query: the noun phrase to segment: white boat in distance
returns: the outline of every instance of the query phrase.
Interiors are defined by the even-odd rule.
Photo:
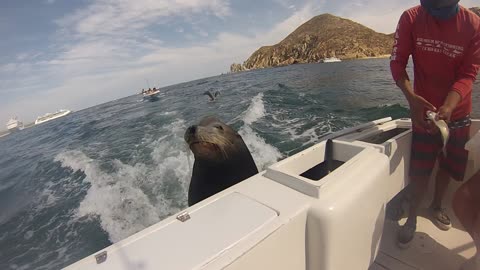
[[[54,113],[48,113],[42,116],[37,117],[35,124],[36,125],[53,120],[67,115],[72,112],[69,110],[60,110]]]
[[[341,62],[341,59],[334,57],[329,57],[331,58],[326,58],[321,61],[323,63],[328,63],[337,62]]]
[[[6,125],[8,130],[11,132],[18,131],[18,130],[22,130],[24,128],[23,124],[17,117],[13,117],[8,121]]]
[[[105,270],[129,269],[142,270],[166,269],[171,270],[241,270],[245,269],[306,270],[448,270],[457,269],[476,253],[472,238],[465,231],[449,207],[452,195],[460,183],[451,183],[444,201],[454,226],[447,232],[439,230],[424,213],[428,206],[423,204],[417,222],[417,232],[409,249],[400,249],[396,244],[396,234],[401,223],[405,222],[405,218],[399,221],[387,218],[386,213],[410,181],[408,173],[412,132],[410,119],[398,119],[384,118],[324,136],[313,146],[272,165],[265,170],[172,216],[67,267],[66,269]],[[471,138],[466,147],[470,151],[465,179],[469,178],[480,169],[480,120],[472,120],[470,132]]]
[[[159,93],[160,95],[160,90],[156,89],[152,89],[154,90],[148,90],[142,93],[143,94],[143,98],[146,99],[150,100],[154,100],[158,99]]]

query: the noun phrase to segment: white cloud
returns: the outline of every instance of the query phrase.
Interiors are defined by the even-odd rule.
[[[17,54],[17,59],[22,61],[0,65],[0,73],[12,75],[0,83],[3,95],[16,94],[17,99],[0,108],[0,121],[6,122],[11,115],[17,115],[25,120],[33,120],[35,116],[62,108],[72,109],[76,110],[136,93],[144,86],[147,79],[156,86],[164,86],[227,72],[232,62],[242,62],[260,46],[276,44],[299,26],[314,16],[327,12],[357,21],[378,31],[392,33],[402,11],[415,4],[419,1],[405,0],[382,1],[378,0],[366,1],[358,0],[353,2],[364,7],[356,8],[348,1],[342,0],[333,2],[324,0],[308,1],[304,4],[295,3],[296,8],[291,10],[292,14],[267,31],[261,32],[246,28],[244,33],[223,32],[214,35],[193,24],[196,34],[184,33],[184,27],[172,26],[172,32],[181,32],[186,38],[190,35],[192,45],[185,47],[176,47],[168,46],[157,36],[145,29],[160,22],[165,23],[179,19],[186,19],[195,15],[212,16],[225,20],[232,14],[229,3],[221,0],[97,0],[87,7],[57,21],[60,30],[52,47],[55,54],[46,60],[27,61],[34,53]],[[195,42],[201,35],[209,37],[209,42]],[[288,7],[292,5],[293,1],[277,0]],[[465,0],[461,2],[465,5],[473,1]]]
[[[269,32],[258,36],[260,39],[262,36],[264,41],[263,45],[272,45],[280,41],[297,28],[302,24],[306,22],[316,15],[318,15],[319,10],[317,6],[312,3],[307,3],[303,8],[299,10],[294,12],[293,15],[278,24]]]
[[[210,14],[222,18],[228,16],[231,12],[228,2],[220,0],[138,0],[134,1],[130,0],[98,0],[84,9],[80,10],[57,21],[58,25],[65,28],[70,33],[72,32],[81,37],[97,36],[99,35],[122,36],[126,34],[133,34],[135,31],[140,30],[153,23],[161,23],[178,17],[189,16],[197,13]]]
[[[118,7],[106,8],[106,14],[101,13],[97,2],[94,8],[88,7],[91,16],[85,16],[84,11],[79,11],[72,16],[59,22],[63,30],[61,34],[63,38],[74,36],[78,42],[62,46],[63,50],[50,60],[32,65],[23,67],[24,73],[35,68],[45,72],[36,76],[28,76],[32,79],[22,86],[26,96],[0,109],[0,116],[7,117],[12,113],[29,120],[38,115],[61,108],[78,109],[136,93],[144,86],[146,79],[157,86],[163,86],[222,73],[227,71],[231,63],[244,61],[254,50],[263,45],[277,43],[298,26],[315,15],[310,7],[305,7],[275,26],[271,31],[247,35],[235,34],[224,32],[212,37],[210,42],[197,44],[184,48],[166,47],[161,41],[148,37],[146,33],[140,30],[128,31],[138,20],[126,15],[114,22],[110,21],[101,33],[92,30],[116,14]],[[228,4],[217,1],[183,1],[177,1],[181,7],[171,7],[172,10],[184,10],[182,16],[188,16],[184,11],[200,12],[201,6],[216,16],[224,16],[228,14]],[[35,88],[38,79],[43,76],[53,76],[52,80],[58,82],[57,86],[28,97],[28,92]],[[0,68],[14,70],[19,66],[11,64]],[[152,19],[146,18],[141,23],[145,28]],[[198,29],[198,35],[208,36],[208,32]],[[127,31],[120,31],[117,37],[116,28],[125,28]],[[130,5],[125,1],[120,5],[122,9]],[[105,5],[106,1],[102,0],[100,4]],[[29,108],[28,114],[23,108]],[[154,6],[156,2],[148,2]],[[139,36],[143,42],[138,41]],[[80,19],[84,15],[84,20]]]

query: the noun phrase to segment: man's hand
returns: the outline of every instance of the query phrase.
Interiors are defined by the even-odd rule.
[[[426,120],[425,110],[436,111],[436,108],[429,102],[422,97],[418,95],[414,95],[409,99],[409,103],[411,112],[412,123],[417,126],[424,129],[430,133],[435,133],[435,126],[431,122]]]
[[[444,120],[448,123],[450,121],[451,115],[454,109],[447,105],[444,105],[439,108],[436,118],[438,120]]]
[[[450,91],[445,100],[443,105],[439,108],[437,115],[437,120],[444,120],[447,122],[449,122],[453,111],[461,100],[461,96],[458,93],[454,91]]]

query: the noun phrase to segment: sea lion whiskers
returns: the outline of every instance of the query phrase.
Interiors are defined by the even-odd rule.
[[[202,132],[197,135],[199,142],[202,142],[209,143],[216,146],[219,149],[221,153],[224,158],[228,158],[228,153],[226,150],[227,147],[233,147],[234,143],[229,140],[225,137],[220,134],[218,134],[214,132]]]

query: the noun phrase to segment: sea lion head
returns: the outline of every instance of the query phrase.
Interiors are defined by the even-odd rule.
[[[236,153],[242,151],[246,148],[243,140],[239,134],[229,126],[221,121],[217,118],[209,115],[201,120],[198,125],[191,126],[185,131],[184,139],[189,146],[195,157],[195,160],[203,160],[213,162],[221,162],[236,156]]]

